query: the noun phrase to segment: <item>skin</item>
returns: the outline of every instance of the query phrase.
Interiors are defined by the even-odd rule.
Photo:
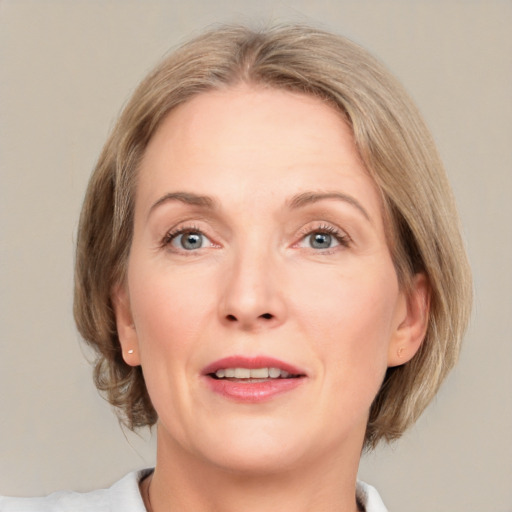
[[[309,95],[245,86],[201,94],[170,113],[150,141],[141,166],[136,191],[134,231],[126,281],[113,292],[118,331],[127,364],[142,365],[148,390],[159,416],[157,464],[151,483],[152,511],[264,511],[276,506],[285,511],[328,510],[355,511],[355,483],[369,409],[389,366],[406,363],[417,351],[425,333],[429,294],[424,276],[416,276],[410,294],[401,291],[386,240],[380,197],[375,185],[360,160],[349,128],[333,108]],[[233,354],[249,356],[269,355],[302,369],[306,376],[298,387],[260,403],[240,403],[213,392],[204,382],[203,368],[214,361]],[[201,247],[185,250],[176,231],[181,229],[204,235]],[[177,192],[211,197],[216,208],[164,197]],[[326,233],[332,237],[326,248],[312,245],[312,234]],[[306,201],[311,195],[337,194],[341,196]]]

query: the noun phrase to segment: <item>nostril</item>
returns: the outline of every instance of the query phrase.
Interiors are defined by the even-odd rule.
[[[274,318],[274,315],[270,313],[265,313],[260,315],[256,318],[266,320],[270,320]],[[225,318],[229,322],[236,322],[240,321],[238,317],[232,314],[227,314]]]

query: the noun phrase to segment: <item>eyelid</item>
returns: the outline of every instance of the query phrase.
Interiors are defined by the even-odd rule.
[[[163,249],[167,248],[175,252],[192,253],[208,247],[220,247],[220,245],[212,240],[212,236],[208,234],[206,229],[200,227],[194,222],[182,221],[184,222],[179,223],[174,227],[166,231],[165,235],[161,239],[159,246]],[[186,233],[197,233],[202,235],[210,243],[206,247],[202,247],[195,250],[187,250],[183,248],[176,247],[172,245],[173,241],[177,239],[181,235]]]
[[[304,241],[306,237],[310,236],[314,233],[325,233],[334,236],[338,242],[339,246],[346,247],[350,246],[352,244],[352,240],[346,231],[332,224],[325,221],[316,221],[318,222],[309,223],[300,229],[297,235],[298,241],[293,244],[297,246]],[[310,248],[320,253],[322,250]],[[334,249],[334,247],[324,250],[326,251]]]

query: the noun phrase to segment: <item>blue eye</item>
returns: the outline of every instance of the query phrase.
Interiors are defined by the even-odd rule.
[[[187,251],[191,251],[203,248],[210,240],[204,235],[201,232],[188,230],[169,235],[168,237],[168,241],[173,247]]]
[[[303,236],[297,246],[307,249],[312,249],[320,252],[325,251],[325,254],[330,254],[329,249],[335,249],[341,246],[346,247],[350,247],[350,238],[346,233],[330,225],[323,226],[319,226],[313,229],[308,229],[303,231]]]
[[[333,236],[328,233],[323,233],[317,232],[307,236],[309,244],[313,249],[330,249],[332,246],[333,241],[338,245],[338,242]]]
[[[336,245],[339,245],[339,242],[331,234],[323,232],[316,232],[312,233],[306,237],[307,242],[310,247],[314,249],[327,249],[331,248]]]

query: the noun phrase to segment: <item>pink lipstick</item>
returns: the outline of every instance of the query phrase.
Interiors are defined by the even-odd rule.
[[[202,370],[203,377],[211,390],[229,399],[240,402],[256,403],[269,400],[282,393],[295,389],[304,382],[306,375],[304,371],[280,360],[264,356],[250,357],[232,356],[215,361]]]

